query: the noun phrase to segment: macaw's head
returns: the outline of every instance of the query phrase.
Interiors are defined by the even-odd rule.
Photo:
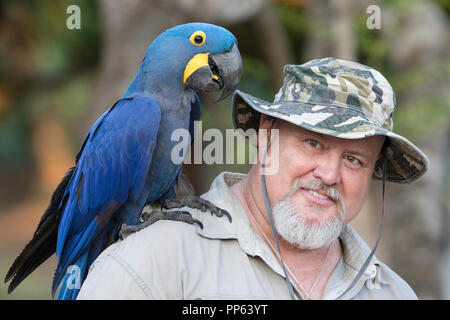
[[[237,47],[237,41],[233,34],[224,28],[214,25],[203,23],[187,23],[167,30],[155,39],[147,52],[143,65],[147,63],[157,80],[161,81],[174,79],[185,88],[197,91],[223,91],[217,101],[223,99],[233,92],[240,80],[242,69],[242,63],[240,53]]]

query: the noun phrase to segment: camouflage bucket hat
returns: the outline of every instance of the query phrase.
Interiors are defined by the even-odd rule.
[[[393,126],[392,116],[395,106],[395,96],[393,90],[387,80],[377,71],[367,66],[354,62],[331,58],[324,58],[310,61],[302,65],[285,65],[284,70],[284,84],[271,103],[237,90],[234,92],[232,105],[233,109],[232,115],[235,128],[244,130],[253,129],[257,130],[261,113],[290,122],[311,131],[347,139],[357,139],[375,135],[384,135],[390,140],[384,150],[387,165],[386,170],[386,180],[399,183],[409,183],[417,179],[427,170],[429,161],[426,155],[417,147],[407,139],[392,132]],[[383,179],[382,159],[378,159],[373,175],[374,179]]]

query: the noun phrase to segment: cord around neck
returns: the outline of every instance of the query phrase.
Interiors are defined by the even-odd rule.
[[[286,283],[292,300],[298,300],[297,296],[295,295],[292,283],[286,270],[284,262],[281,255],[281,251],[273,220],[273,218],[268,196],[267,188],[265,178],[265,163],[268,146],[267,144],[264,153],[261,170],[262,187],[264,202],[269,220],[276,246],[279,256],[283,272],[285,276]]]

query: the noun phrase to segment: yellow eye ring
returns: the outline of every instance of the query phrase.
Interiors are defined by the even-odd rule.
[[[202,31],[196,31],[191,35],[189,39],[194,45],[199,46],[203,45],[203,44],[206,40],[206,36],[204,32]]]

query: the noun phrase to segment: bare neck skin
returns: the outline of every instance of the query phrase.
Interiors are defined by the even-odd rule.
[[[281,255],[285,264],[290,271],[294,274],[295,278],[290,275],[291,280],[294,286],[304,297],[307,296],[302,288],[309,292],[315,281],[320,271],[321,271],[320,277],[317,282],[311,295],[311,299],[321,299],[328,280],[339,261],[342,255],[342,249],[338,238],[329,247],[324,247],[312,250],[306,250],[294,247],[278,236],[281,251]],[[235,184],[230,188],[241,202],[247,214],[252,228],[269,247],[277,258],[279,252],[273,251],[276,247],[273,235],[264,205],[260,176],[257,168],[253,167],[248,174],[247,177],[240,182]],[[261,233],[260,229],[264,232],[265,236]],[[266,237],[271,242],[267,243]],[[259,229],[255,221],[259,224]]]

